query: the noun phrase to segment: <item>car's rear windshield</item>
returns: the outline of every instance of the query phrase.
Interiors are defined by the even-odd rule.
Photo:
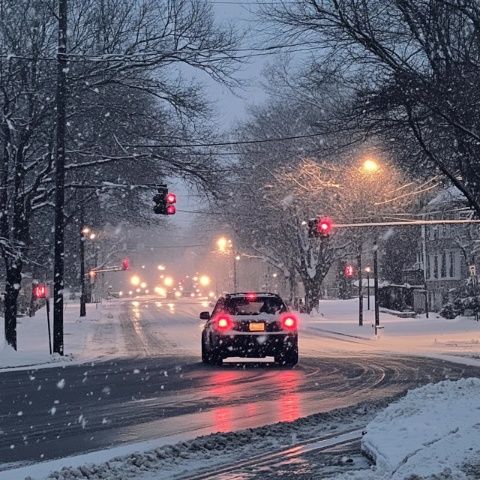
[[[225,309],[229,314],[236,315],[258,315],[263,313],[266,314],[277,314],[287,310],[281,299],[277,297],[257,297],[254,299],[249,299],[241,297],[237,298],[231,298],[226,300],[225,305]]]

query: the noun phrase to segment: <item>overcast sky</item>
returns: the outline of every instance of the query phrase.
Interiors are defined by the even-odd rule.
[[[243,65],[241,70],[237,73],[237,77],[245,81],[246,85],[244,89],[232,93],[225,87],[220,86],[212,80],[206,80],[207,92],[208,97],[214,101],[218,110],[219,116],[216,123],[227,129],[231,128],[238,121],[245,120],[247,112],[247,107],[252,104],[262,103],[265,99],[265,94],[260,83],[262,79],[261,74],[264,66],[270,57],[268,56],[262,56],[260,57],[254,57],[247,63]],[[217,3],[213,0],[213,6],[216,19],[220,23],[232,23],[239,29],[249,29],[253,30],[255,27],[255,16],[252,10],[254,6],[248,4],[248,7],[237,4],[229,4]],[[244,48],[253,45],[253,40],[246,38]],[[249,38],[252,39],[257,37],[253,31]]]

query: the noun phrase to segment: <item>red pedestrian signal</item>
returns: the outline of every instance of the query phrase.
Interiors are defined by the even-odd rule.
[[[129,260],[130,259],[126,258],[122,260],[122,270],[124,271],[129,270]]]
[[[317,227],[317,229],[318,235],[325,238],[329,236],[331,232],[333,224],[332,219],[328,217],[323,217],[318,220]]]
[[[354,269],[352,265],[347,264],[344,268],[344,276],[347,278],[352,278],[354,274]]]
[[[45,284],[37,284],[34,288],[33,290],[33,294],[36,299],[40,299],[48,297],[47,296],[47,288]]]

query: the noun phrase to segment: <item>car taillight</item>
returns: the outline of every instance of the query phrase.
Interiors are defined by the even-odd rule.
[[[221,315],[216,318],[215,322],[215,326],[217,331],[224,332],[232,329],[233,327],[233,322],[231,318],[227,315]]]
[[[284,315],[281,319],[281,325],[283,330],[292,331],[298,330],[297,329],[297,320],[295,316],[288,314]]]

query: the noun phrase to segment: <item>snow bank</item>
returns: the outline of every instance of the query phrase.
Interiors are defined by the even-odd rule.
[[[404,479],[436,478],[455,479],[480,478],[480,442],[480,379],[470,378],[456,381],[446,381],[429,385],[410,391],[405,397],[389,406],[376,417],[367,427],[367,432],[362,441],[362,449],[376,461],[375,478]],[[466,472],[478,468],[477,472],[468,477]]]
[[[24,316],[17,319],[17,342],[18,351],[13,350],[10,346],[6,344],[2,327],[0,335],[0,372],[15,369],[28,369],[34,367],[46,367],[57,366],[67,363],[76,363],[95,360],[112,352],[116,354],[120,348],[118,338],[118,312],[120,305],[113,302],[103,305],[87,304],[87,316],[79,318],[79,305],[74,303],[66,303],[64,311],[65,356],[50,355],[49,350],[47,319],[45,308],[39,309],[33,317]],[[51,329],[53,332],[53,312],[51,312]]]

